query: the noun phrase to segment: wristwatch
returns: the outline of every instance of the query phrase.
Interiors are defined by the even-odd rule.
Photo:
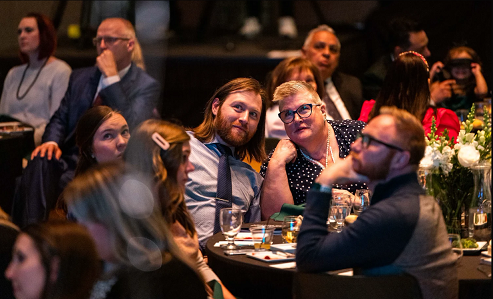
[[[320,184],[315,182],[315,183],[312,184],[311,189],[315,191],[326,193],[330,193],[332,192],[332,188],[331,186],[323,185]]]

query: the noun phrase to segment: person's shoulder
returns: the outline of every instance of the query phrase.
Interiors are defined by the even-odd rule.
[[[360,79],[355,76],[345,73],[338,71],[337,71],[332,75],[333,80],[340,80],[346,82],[351,82],[360,83]]]
[[[56,68],[63,70],[72,70],[71,66],[66,62],[65,61],[55,57],[54,61],[47,66],[51,65]]]
[[[349,119],[344,119],[346,120],[328,120],[329,124],[334,128],[345,129],[356,129],[360,130],[364,128],[366,125],[366,123],[362,121]]]
[[[147,72],[133,63],[132,63],[130,68],[129,70],[137,80],[141,82],[145,82],[154,84],[158,84],[158,81],[147,73]]]
[[[98,71],[97,68],[98,67],[92,66],[88,67],[85,67],[79,68],[72,70],[72,76],[75,77],[91,75]]]

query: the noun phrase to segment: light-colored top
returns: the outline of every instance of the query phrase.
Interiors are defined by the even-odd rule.
[[[185,200],[188,208],[194,220],[199,240],[199,244],[201,248],[205,248],[206,242],[213,234],[215,217],[218,171],[218,166],[220,154],[215,144],[211,143],[203,143],[194,137],[193,132],[187,132],[191,138],[190,143],[191,149],[190,162],[194,165],[195,170],[189,173],[189,179],[186,185]],[[263,178],[250,165],[229,155],[228,159],[231,170],[232,192],[232,208],[239,208],[244,212],[244,223],[260,221],[260,191]]]
[[[330,98],[333,102],[342,118],[343,119],[351,119],[351,117],[348,111],[331,78],[326,79],[326,91]]]
[[[281,120],[278,115],[279,113],[279,105],[275,105],[266,110],[266,119],[265,128],[266,132],[265,133],[265,137],[269,138],[288,139],[288,137],[285,131],[285,127],[283,122]]]
[[[63,97],[67,89],[70,75],[72,70],[67,63],[56,58],[54,61],[44,66],[35,82],[29,91],[22,100],[17,100],[17,90],[23,74],[26,69],[27,64],[14,67],[9,71],[5,80],[2,94],[0,102],[0,114],[8,115],[34,127],[35,131],[34,136],[36,146],[39,145],[47,123],[58,108]],[[40,68],[32,69],[27,70],[18,95],[23,95],[34,80]]]

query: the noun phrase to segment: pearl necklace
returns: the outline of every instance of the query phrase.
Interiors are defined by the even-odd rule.
[[[328,153],[330,149],[330,153],[333,164],[335,161],[332,149],[330,145],[330,128],[328,128],[328,134],[326,151],[325,160],[325,167],[318,161],[311,158],[309,155],[305,154],[301,149],[300,147],[300,151],[305,158],[313,163],[318,165],[323,169],[325,169],[328,165]]]

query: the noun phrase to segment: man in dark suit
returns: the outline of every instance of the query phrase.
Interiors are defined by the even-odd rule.
[[[337,71],[340,55],[341,45],[333,29],[326,25],[321,25],[316,28],[311,30],[308,35],[301,50],[303,57],[309,60],[316,65],[320,72],[325,83],[327,97],[323,99],[327,106],[328,114],[334,119],[357,119],[361,111],[363,100],[361,80],[353,76]]]
[[[95,105],[106,105],[121,112],[129,124],[130,129],[134,128],[141,122],[152,117],[156,112],[160,88],[157,82],[132,61],[141,61],[140,47],[136,38],[134,28],[129,21],[119,18],[111,18],[103,21],[98,28],[97,35],[94,39],[98,54],[96,61],[96,66],[73,71],[69,82],[69,86],[59,108],[55,113],[48,124],[42,139],[42,144],[33,151],[30,162],[24,172],[14,201],[13,216],[14,222],[20,226],[47,218],[49,212],[54,206],[59,195],[66,185],[73,177],[78,158],[78,149],[75,143],[75,128],[79,119],[86,110]]]
[[[427,46],[428,44],[428,38],[421,24],[415,21],[400,17],[390,21],[389,26],[389,53],[382,56],[365,72],[362,78],[364,96],[366,100],[376,99],[379,92],[382,87],[384,79],[388,70],[394,59],[396,57],[401,53],[409,51],[415,51],[427,58],[431,55],[430,51]]]

